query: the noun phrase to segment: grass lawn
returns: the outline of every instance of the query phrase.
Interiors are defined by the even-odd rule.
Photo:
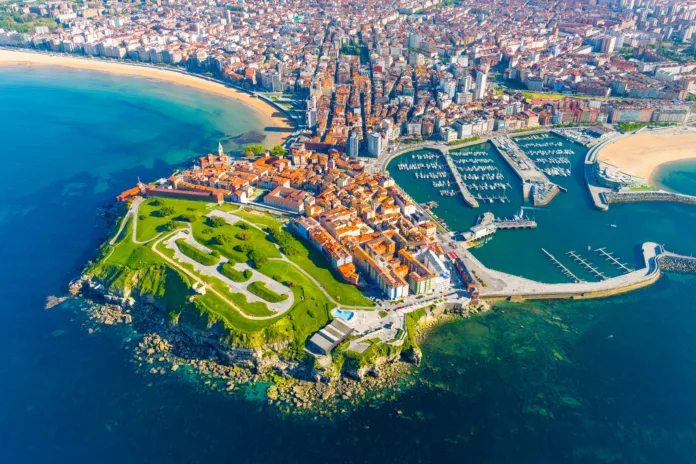
[[[181,324],[188,324],[216,335],[220,341],[237,346],[256,347],[282,342],[290,342],[291,353],[299,357],[304,356],[305,340],[329,321],[329,312],[335,305],[328,300],[316,285],[290,263],[279,261],[268,261],[259,271],[288,284],[295,298],[293,306],[287,313],[265,320],[252,320],[245,318],[244,314],[263,317],[274,315],[262,302],[248,303],[242,294],[234,293],[218,278],[197,274],[191,264],[179,263],[175,268],[151,249],[152,243],[137,245],[132,240],[133,221],[129,219],[118,241],[114,246],[105,245],[100,251],[100,257],[85,271],[97,278],[113,291],[118,292],[133,288],[135,295],[150,295],[166,306],[171,322]],[[212,232],[203,233],[203,229],[221,229],[236,232],[242,230],[250,235],[250,244],[267,248],[269,256],[280,257],[277,249],[264,233],[252,228],[244,229],[226,224],[218,228],[212,228],[206,225],[202,216],[210,209],[208,204],[165,199],[166,203],[178,210],[182,209],[196,216],[192,225],[195,235],[211,238]],[[360,293],[354,287],[335,281],[328,270],[321,271],[306,257],[308,263],[303,268],[312,275],[327,275],[329,280],[318,278],[329,290],[344,287],[343,291]],[[203,295],[197,295],[191,290],[194,280],[177,267],[189,270],[233,303],[232,307],[210,291]],[[140,240],[157,236],[156,225],[160,219],[155,217],[140,222],[147,222],[150,235],[137,233]],[[160,243],[157,249],[170,258],[174,252]],[[153,210],[163,205],[141,205],[141,215],[143,208]],[[218,251],[230,250],[230,242],[218,246]],[[246,258],[246,253],[241,253],[241,259],[232,258],[238,261]],[[305,250],[304,246],[297,246],[301,250]],[[198,241],[209,246],[204,240]]]
[[[183,227],[186,220],[195,220],[208,213],[215,205],[206,202],[172,199],[156,198],[152,198],[143,202],[140,206],[138,212],[138,224],[136,237],[138,241],[146,241],[152,239],[162,232],[165,224],[173,221],[177,228]]]
[[[597,97],[585,95],[581,95],[556,93],[551,93],[535,92],[523,91],[522,93],[525,98],[529,100],[549,99],[555,101],[560,100],[564,98],[573,98],[578,99],[593,100],[608,101],[609,99],[605,97]]]
[[[247,290],[259,297],[269,302],[276,303],[284,301],[288,299],[288,294],[279,294],[275,292],[268,288],[264,282],[256,281],[248,285]]]
[[[237,211],[239,208],[239,206],[235,204],[228,203],[224,203],[222,204],[217,206],[213,209],[218,209],[222,211],[231,212]]]
[[[248,262],[248,253],[253,249],[263,252],[267,257],[274,258],[281,258],[280,253],[266,233],[249,226],[245,230],[243,222],[232,225],[226,224],[216,227],[211,227],[208,219],[203,217],[192,223],[194,237],[198,242],[237,262]],[[249,237],[245,240],[241,239],[240,237]]]
[[[179,249],[184,255],[206,266],[212,266],[218,264],[220,260],[219,253],[213,250],[213,253],[209,254],[190,244],[183,239],[177,239],[176,243]]]
[[[303,269],[315,279],[320,282],[329,295],[340,304],[351,306],[374,306],[374,302],[364,297],[359,289],[352,285],[343,282],[321,252],[305,241],[296,235],[292,234],[293,240],[297,243],[292,246],[300,252],[288,256],[289,259]]]
[[[290,247],[295,249],[298,253],[287,255],[288,259],[296,264],[321,283],[325,290],[340,304],[351,306],[374,306],[374,302],[364,297],[359,289],[352,285],[343,282],[320,251],[292,232]],[[282,226],[281,222],[267,214],[260,215],[239,211],[238,215],[261,226],[277,228]]]
[[[265,213],[261,213],[254,211],[250,212],[245,210],[241,210],[235,213],[237,215],[254,224],[262,228],[267,227],[277,227],[282,224],[279,216],[269,214]]]
[[[314,284],[291,264],[281,261],[269,261],[259,270],[270,277],[278,276],[283,280],[291,281],[295,283],[291,288],[295,298],[295,303],[288,313],[287,318],[278,322],[290,324],[294,348],[300,352],[304,349],[304,344],[307,338],[324,326],[329,320],[329,311],[335,307]],[[274,330],[279,330],[284,324],[279,324]]]

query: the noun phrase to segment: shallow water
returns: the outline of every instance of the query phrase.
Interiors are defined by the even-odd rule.
[[[220,133],[230,137],[259,127],[233,119],[242,109],[194,91],[132,78],[122,81],[96,73],[0,69],[0,156],[7,171],[0,203],[0,344],[0,442],[2,462],[207,462],[515,462],[519,463],[692,462],[696,453],[693,361],[696,320],[694,279],[671,275],[645,290],[609,300],[509,306],[470,321],[457,321],[435,328],[423,345],[425,360],[415,384],[393,400],[371,403],[330,423],[281,418],[261,400],[264,386],[233,396],[211,392],[183,370],[175,375],[154,376],[137,374],[129,360],[130,332],[125,328],[108,328],[90,336],[82,326],[82,318],[67,305],[43,310],[46,296],[61,293],[109,233],[99,208],[112,202],[115,194],[132,186],[138,176],[148,180],[166,175],[188,158],[216,148]],[[538,211],[539,229],[528,233],[499,235],[477,253],[486,261],[508,270],[554,278],[542,259],[519,264],[524,259],[537,257],[541,241],[560,251],[588,240],[568,226],[554,232],[540,224],[563,224],[570,212],[600,218],[587,232],[596,234],[598,243],[616,234],[611,246],[629,257],[636,241],[659,232],[675,251],[688,251],[694,242],[677,228],[692,227],[693,209],[668,205],[624,205],[605,214],[584,211],[588,205],[578,189],[576,204],[570,195],[556,199],[561,217]],[[470,210],[458,209],[464,225],[474,216]],[[615,221],[620,227],[613,231],[595,225]]]
[[[653,182],[657,187],[676,192],[691,195],[696,195],[696,160],[685,160],[671,163],[667,163],[659,167],[653,176]],[[693,149],[696,151],[696,147]]]

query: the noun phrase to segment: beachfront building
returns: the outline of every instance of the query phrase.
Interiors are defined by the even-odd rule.
[[[328,354],[337,346],[351,335],[354,331],[354,329],[345,324],[342,319],[336,318],[311,337],[309,341],[309,348],[314,351],[320,354]]]

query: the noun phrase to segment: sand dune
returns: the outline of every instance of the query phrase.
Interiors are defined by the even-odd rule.
[[[180,72],[139,65],[63,55],[53,55],[30,52],[18,51],[0,50],[0,65],[55,66],[86,69],[118,74],[150,78],[187,86],[241,101],[259,114],[264,124],[268,130],[264,132],[267,136],[265,145],[270,146],[283,142],[290,131],[285,130],[293,127],[286,117],[278,117],[280,111],[262,100],[245,93],[218,83]]]
[[[625,173],[643,178],[649,183],[658,166],[667,163],[687,159],[696,158],[696,128],[683,126],[646,130],[619,140],[609,145],[599,153],[598,159],[616,166]]]

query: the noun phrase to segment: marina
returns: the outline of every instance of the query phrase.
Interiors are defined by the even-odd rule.
[[[552,200],[559,191],[558,187],[549,180],[545,172],[537,166],[533,159],[526,154],[511,138],[503,135],[492,139],[491,142],[502,157],[518,176],[522,182],[523,196],[525,200],[529,200],[536,206],[545,206]],[[560,168],[550,167],[547,172],[551,175],[556,175],[561,176],[570,175],[570,172]],[[561,153],[567,153],[566,150],[559,148],[553,148]],[[559,143],[557,142],[543,142],[546,143]],[[546,160],[548,163],[548,156]]]
[[[490,153],[485,151],[453,151],[441,150],[441,155],[433,152],[419,152],[407,153],[401,156],[395,168],[399,171],[412,173],[413,177],[419,181],[428,180],[432,188],[436,189],[438,195],[442,197],[452,197],[460,195],[469,206],[478,207],[479,203],[509,203],[510,199],[506,193],[512,186],[501,171],[494,156]],[[441,158],[445,160],[444,165]]]

